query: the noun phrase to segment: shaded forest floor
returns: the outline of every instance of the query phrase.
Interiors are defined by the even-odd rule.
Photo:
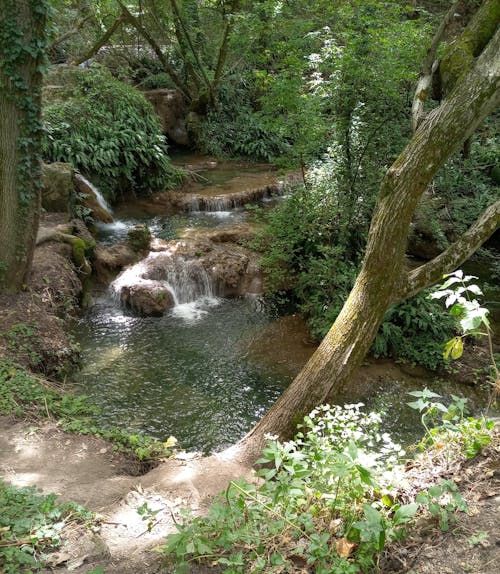
[[[251,470],[237,462],[214,457],[179,455],[139,477],[137,464],[124,454],[113,452],[111,444],[94,437],[65,433],[49,422],[36,427],[7,417],[0,417],[0,475],[17,486],[37,485],[47,492],[57,492],[63,499],[79,502],[98,514],[97,524],[90,530],[82,527],[66,530],[64,546],[50,557],[51,566],[45,572],[82,574],[97,566],[104,566],[106,574],[153,574],[172,571],[153,550],[174,528],[184,508],[202,514],[206,512],[213,497],[225,487],[229,481],[242,476],[251,477]],[[497,432],[494,442],[472,461],[454,464],[440,474],[446,478],[456,481],[469,505],[469,514],[460,513],[448,532],[443,533],[430,521],[421,519],[406,541],[390,547],[380,559],[381,572],[403,572],[417,574],[497,574],[500,564],[500,436]],[[155,513],[151,530],[136,510],[146,503]],[[409,470],[409,475],[417,486],[429,467]],[[215,572],[219,570],[193,566],[192,573]]]

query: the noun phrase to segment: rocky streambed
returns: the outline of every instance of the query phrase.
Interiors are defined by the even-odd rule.
[[[246,178],[244,165],[218,167],[199,161],[192,170],[197,174],[191,187],[181,192],[166,192],[145,200],[130,200],[115,208],[114,222],[100,224],[95,265],[101,286],[95,293],[95,304],[88,309],[75,328],[74,335],[82,347],[83,365],[74,382],[79,391],[89,395],[101,409],[103,425],[117,426],[146,433],[160,440],[174,434],[184,449],[207,452],[223,449],[241,438],[273,403],[315,350],[299,317],[283,318],[261,298],[263,281],[256,254],[246,245],[254,232],[246,217],[245,204],[267,201],[282,194],[283,185],[269,168],[251,166]],[[441,394],[468,394],[479,407],[486,398],[475,391],[454,385],[446,386],[428,373],[397,366],[390,362],[372,360],[361,368],[354,393],[342,398],[347,402],[363,401],[388,413],[385,427],[407,442],[413,441],[419,432],[418,416],[406,406],[409,391],[429,386]],[[125,243],[127,235],[134,226],[148,226],[152,235],[140,254]]]

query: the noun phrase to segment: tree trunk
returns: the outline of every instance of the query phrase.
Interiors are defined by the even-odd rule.
[[[420,125],[414,136],[383,179],[370,229],[364,262],[354,286],[339,316],[315,353],[290,386],[265,416],[233,450],[233,454],[253,461],[265,443],[267,433],[288,439],[294,432],[297,425],[308,412],[343,389],[352,379],[352,375],[362,362],[372,343],[386,311],[390,305],[407,297],[418,283],[420,289],[430,284],[425,284],[426,273],[414,274],[410,287],[408,273],[403,266],[410,223],[419,200],[436,173],[450,155],[454,153],[499,102],[500,72],[500,32],[498,30],[468,74],[459,81],[452,92]],[[480,232],[471,234],[454,257],[439,261],[439,274],[450,272],[470,255],[471,245],[476,246],[479,235],[484,242],[499,225],[500,202],[484,220],[480,219]]]
[[[41,144],[42,128],[40,120],[42,72],[47,44],[45,25],[49,6],[47,0],[5,0],[0,15],[0,291],[19,291],[26,282],[31,265],[39,218],[41,189]]]

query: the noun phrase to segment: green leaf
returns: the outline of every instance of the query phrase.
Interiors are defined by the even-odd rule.
[[[463,353],[463,342],[461,337],[455,337],[449,341],[445,345],[445,349],[443,355],[444,359],[448,359],[451,355],[452,359],[457,359],[461,357]]]
[[[393,519],[395,524],[399,525],[400,524],[404,524],[408,522],[413,518],[416,513],[418,509],[418,504],[414,503],[409,503],[411,504],[404,505],[398,508],[395,513]]]

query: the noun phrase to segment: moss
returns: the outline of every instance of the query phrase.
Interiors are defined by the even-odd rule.
[[[151,240],[151,233],[147,225],[136,225],[128,231],[128,236],[127,240],[130,247],[136,252],[140,252],[148,250]]]
[[[489,0],[481,7],[465,30],[457,40],[447,46],[441,62],[440,69],[445,94],[452,90],[458,79],[470,69],[475,58],[481,53],[492,37],[497,29],[500,18],[500,5],[497,0]]]
[[[90,245],[82,238],[70,235],[66,235],[65,238],[67,242],[71,244],[72,248],[72,252],[73,260],[76,265],[79,269],[80,273],[84,276],[90,275],[92,270],[89,262],[86,255],[88,251],[92,250],[95,245]]]

